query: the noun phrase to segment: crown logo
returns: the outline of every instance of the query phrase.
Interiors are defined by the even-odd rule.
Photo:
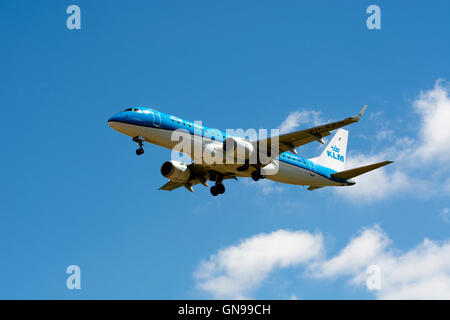
[[[331,149],[335,152],[339,153],[340,149],[339,148],[335,146],[331,146]]]

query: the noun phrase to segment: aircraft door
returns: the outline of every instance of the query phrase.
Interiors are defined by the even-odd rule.
[[[161,126],[161,116],[160,112],[154,110],[153,113],[154,114],[153,121],[154,126],[159,127]]]

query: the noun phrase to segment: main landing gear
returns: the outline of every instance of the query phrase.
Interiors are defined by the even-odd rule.
[[[265,177],[261,175],[261,171],[259,167],[258,169],[257,169],[251,173],[252,180],[253,179],[256,183],[256,181],[260,181],[259,180],[264,178]]]
[[[143,144],[143,142],[146,140],[141,136],[136,136],[138,137],[134,137],[133,140],[134,142],[138,143],[139,147],[140,148],[136,149],[136,155],[140,156],[141,155],[144,153]]]
[[[215,185],[210,188],[210,191],[213,196],[218,196],[216,195],[223,194],[225,191],[225,187],[222,182],[223,178],[221,176],[217,176]]]
[[[210,191],[213,196],[218,196],[216,195],[223,194],[225,191],[225,187],[221,182],[220,184],[216,184],[210,188]]]

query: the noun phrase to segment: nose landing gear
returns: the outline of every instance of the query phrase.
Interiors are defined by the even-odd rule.
[[[131,139],[135,142],[138,143],[139,148],[137,149],[136,150],[136,155],[142,155],[144,153],[143,144],[143,143],[145,140],[142,136],[138,136]]]

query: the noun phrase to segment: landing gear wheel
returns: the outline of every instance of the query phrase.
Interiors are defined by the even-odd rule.
[[[217,191],[219,194],[223,194],[225,191],[225,186],[222,184],[217,184],[215,187]]]
[[[137,136],[132,139],[134,142],[138,143],[139,148],[136,151],[136,155],[142,155],[144,152],[143,145],[144,139],[145,138],[141,136]]]
[[[255,182],[260,180],[261,179],[260,170],[256,170],[252,172],[251,175],[252,178]]]
[[[136,155],[138,155],[138,156],[143,154],[144,153],[144,149],[142,148],[140,148],[136,150]]]
[[[210,189],[210,191],[213,196],[217,196],[219,193],[216,187],[217,186],[212,186]]]

